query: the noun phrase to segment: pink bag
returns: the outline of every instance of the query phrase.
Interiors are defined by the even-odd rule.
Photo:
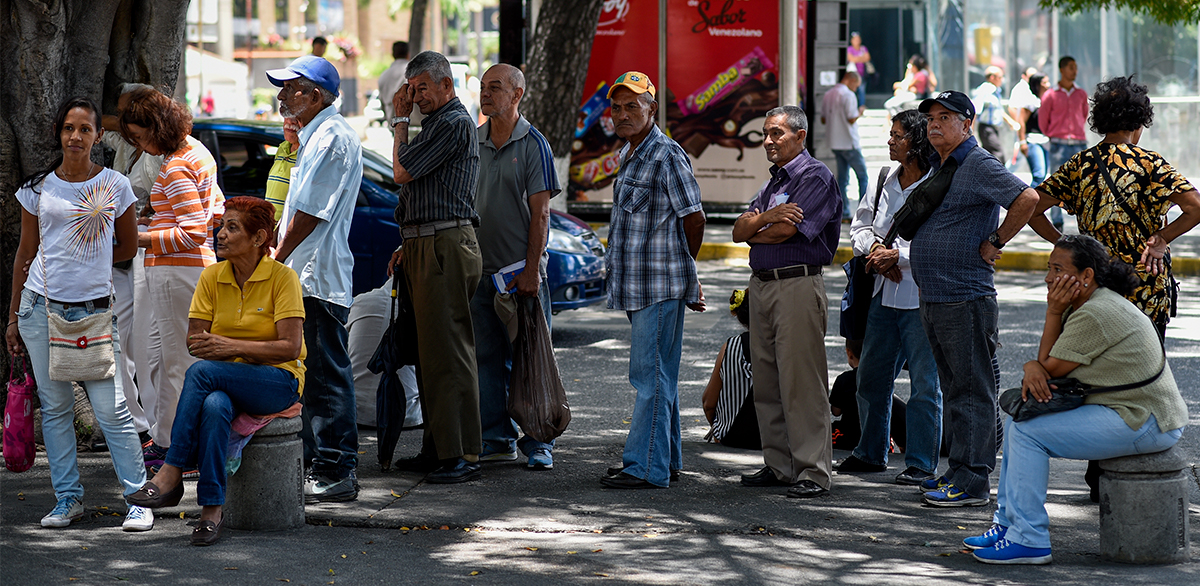
[[[35,455],[33,408],[33,395],[38,388],[27,366],[27,358],[22,357],[12,363],[9,380],[7,384],[8,393],[4,416],[3,443],[3,455],[7,469],[14,472],[23,472],[32,467]],[[18,376],[18,362],[20,372]]]

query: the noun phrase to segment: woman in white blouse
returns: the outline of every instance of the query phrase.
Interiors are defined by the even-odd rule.
[[[891,247],[884,246],[883,241],[893,223],[893,217],[916,187],[930,175],[929,157],[934,152],[927,139],[925,117],[915,110],[906,110],[894,116],[888,144],[890,159],[901,163],[886,179],[878,198],[864,197],[853,218],[851,229],[854,255],[866,255],[868,269],[875,274],[875,284],[867,322],[857,382],[862,436],[852,455],[836,465],[839,472],[884,472],[887,468],[891,408],[894,380],[907,360],[912,383],[911,396],[907,405],[907,443],[905,447],[906,469],[895,478],[898,484],[914,485],[933,478],[937,467],[941,437],[942,403],[936,365],[920,318],[918,290],[909,267],[909,242],[897,239]]]

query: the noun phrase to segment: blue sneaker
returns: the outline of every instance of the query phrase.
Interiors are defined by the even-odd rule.
[[[923,499],[926,504],[939,507],[950,507],[983,506],[990,503],[990,497],[974,497],[951,484],[947,484],[941,489],[937,491],[926,492]]]
[[[977,561],[990,564],[1023,565],[1041,565],[1048,564],[1052,561],[1051,548],[1030,548],[1001,538],[994,546],[976,550],[973,555]]]
[[[941,490],[942,489],[949,484],[949,480],[943,476],[939,476],[937,477],[923,480],[917,484],[917,490],[922,493]]]
[[[540,447],[533,450],[529,455],[527,467],[532,470],[549,470],[553,469],[553,460],[551,452],[548,448]]]
[[[968,537],[963,540],[964,546],[969,549],[974,550],[993,547],[998,542],[1005,537],[1008,528],[997,524],[993,524],[990,529],[981,535],[977,536]]]

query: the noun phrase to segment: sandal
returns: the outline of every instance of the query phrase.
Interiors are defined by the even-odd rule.
[[[125,497],[127,503],[138,506],[153,509],[177,506],[183,497],[184,489],[182,481],[171,491],[164,493],[152,482],[147,481],[138,491]]]
[[[224,520],[222,515],[221,521],[215,523],[208,520],[203,520],[199,521],[191,536],[191,545],[196,546],[207,546],[216,543],[220,537],[220,532]]]

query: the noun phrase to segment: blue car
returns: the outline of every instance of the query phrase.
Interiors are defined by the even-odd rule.
[[[387,262],[402,240],[393,213],[398,203],[399,186],[394,183],[391,161],[375,152],[363,148],[363,178],[349,236],[350,248],[354,256],[353,293],[357,295],[378,287],[387,280]],[[218,161],[218,181],[226,197],[245,195],[263,198],[277,145],[283,141],[282,125],[278,122],[232,119],[196,119],[191,133],[206,146]],[[551,294],[553,312],[584,307],[605,299],[607,294],[603,244],[587,224],[571,215],[551,210],[547,278]]]

